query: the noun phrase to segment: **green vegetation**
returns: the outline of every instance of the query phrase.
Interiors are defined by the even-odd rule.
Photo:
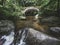
[[[45,13],[45,12],[50,14],[51,13],[56,13],[58,4],[58,0],[0,0],[0,17],[1,15],[8,16],[19,16],[24,15],[22,13],[22,9],[23,11],[26,7],[33,6],[34,6],[40,9],[40,15]]]

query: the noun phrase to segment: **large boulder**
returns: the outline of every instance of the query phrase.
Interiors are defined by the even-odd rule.
[[[53,37],[43,33],[30,28],[29,31],[26,42],[27,42],[28,45],[60,45],[60,39]]]

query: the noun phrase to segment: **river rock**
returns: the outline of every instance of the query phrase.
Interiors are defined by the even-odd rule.
[[[30,45],[60,45],[60,40],[56,38],[43,33],[35,30],[31,28],[29,30],[30,34],[29,32],[27,39],[27,44]]]

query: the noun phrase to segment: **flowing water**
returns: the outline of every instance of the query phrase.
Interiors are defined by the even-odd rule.
[[[29,36],[30,37],[29,39],[31,38],[31,40],[33,40],[33,38],[32,39],[30,35],[28,35],[28,30],[30,30],[31,34],[35,37],[37,38],[34,40],[39,39],[41,44],[41,40],[43,42],[42,45],[49,44],[51,43],[51,45],[52,45],[53,42],[53,45],[55,45],[56,44],[57,45],[56,43],[58,43],[58,41],[60,42],[58,39],[55,38],[53,38],[49,36],[42,33],[34,30],[34,29],[28,29],[26,28],[20,31],[19,32],[20,35],[19,35],[20,40],[17,42],[17,45],[29,45],[26,43],[26,39],[28,39],[27,36]],[[11,45],[11,44],[14,45],[13,40],[14,40],[14,32],[11,32],[9,35],[5,35],[1,37],[1,39],[5,39],[6,40],[3,44],[3,45]],[[46,41],[47,38],[48,42]],[[54,41],[52,42],[52,41]],[[55,43],[55,42],[57,42]],[[29,42],[29,41],[28,41]],[[44,42],[43,41],[44,41]],[[0,42],[1,43],[1,42]],[[35,44],[35,43],[34,43]]]
[[[26,45],[26,41],[28,30],[28,28],[26,28],[21,31],[22,33],[21,32],[21,37],[18,45]]]
[[[0,31],[3,31],[3,35],[0,33],[0,45],[30,45],[30,42],[31,42],[31,44],[33,44],[33,45],[46,45],[47,44],[47,45],[60,45],[60,40],[59,39],[60,39],[60,37],[59,37],[59,39],[55,38],[38,31],[37,31],[35,29],[31,29],[31,28],[24,28],[24,29],[20,29],[20,31],[18,32],[18,36],[19,38],[18,39],[17,42],[16,42],[17,44],[14,44],[14,42],[13,42],[15,39],[14,39],[15,37],[14,36],[16,34],[14,33],[14,26],[13,23],[11,21],[6,20],[4,21],[4,20],[0,21]],[[51,33],[57,35],[58,34],[58,36],[60,36],[59,34],[60,34],[60,27],[51,27],[50,31],[51,30],[51,32],[54,32],[54,33]],[[40,44],[37,43],[35,42],[34,41],[36,41],[36,40],[40,40],[40,41],[38,41]],[[29,31],[32,34],[32,36],[31,35],[29,35]],[[27,39],[29,39],[29,41],[26,42]],[[37,37],[35,39],[33,37]],[[7,32],[7,33],[4,33],[4,32]],[[26,43],[28,42],[29,44]],[[41,43],[41,42],[43,42]],[[55,34],[56,33],[56,34]],[[27,37],[28,37],[28,38]],[[34,39],[34,40],[33,39]],[[32,41],[33,41],[33,42]],[[34,43],[33,42],[34,42]],[[58,43],[59,43],[59,44]]]
[[[11,32],[8,36],[6,35],[2,36],[1,39],[5,39],[5,43],[4,41],[3,45],[12,45],[10,44],[14,45],[11,43],[13,43],[14,37],[14,32]]]
[[[5,43],[4,41],[3,45],[14,45],[13,40],[14,42],[14,32],[12,32],[8,35],[4,35],[0,38],[3,39],[5,39]],[[27,29],[23,29],[20,34],[22,35],[19,35],[20,37],[19,43],[18,41],[16,45],[26,45],[26,41],[28,30]],[[19,30],[19,32],[20,32],[20,31]]]

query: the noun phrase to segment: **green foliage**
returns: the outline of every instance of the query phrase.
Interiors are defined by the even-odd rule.
[[[22,13],[22,9],[23,11],[26,7],[30,6],[34,6],[38,8],[41,10],[40,13],[41,15],[44,11],[48,12],[45,10],[53,11],[53,12],[57,10],[57,5],[58,1],[56,0],[0,0],[0,14],[8,16],[10,15],[14,16],[18,16],[23,15]],[[39,7],[37,7],[37,6],[38,6]],[[50,11],[50,13],[51,13],[51,12]]]

